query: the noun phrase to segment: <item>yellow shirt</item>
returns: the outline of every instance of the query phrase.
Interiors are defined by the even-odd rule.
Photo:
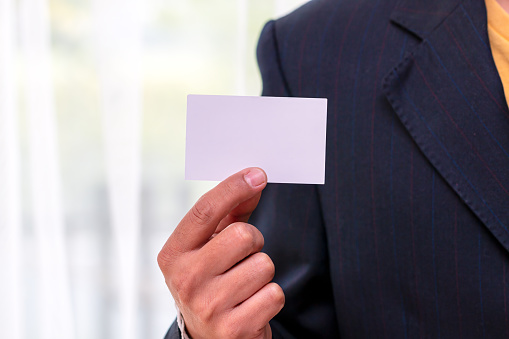
[[[486,4],[488,20],[488,33],[492,52],[496,66],[503,84],[506,100],[509,104],[509,15],[499,4],[496,0],[486,0]]]

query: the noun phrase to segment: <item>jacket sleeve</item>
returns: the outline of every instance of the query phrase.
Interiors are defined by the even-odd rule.
[[[327,241],[317,189],[315,185],[269,184],[262,194],[261,201],[249,221],[263,233],[265,240],[264,251],[273,259],[276,269],[275,281],[284,289],[286,299],[285,308],[270,322],[274,338],[339,338],[330,274]],[[263,81],[263,96],[287,96],[291,95],[282,71],[278,54],[275,21],[270,21],[263,30],[259,42],[257,52],[259,66]]]

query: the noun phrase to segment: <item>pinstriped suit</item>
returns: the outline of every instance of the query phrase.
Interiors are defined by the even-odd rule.
[[[258,56],[264,85],[263,94],[271,96],[327,97],[328,101],[326,184],[322,186],[300,185],[269,185],[251,221],[265,235],[265,249],[276,265],[276,280],[283,288],[287,297],[285,308],[271,323],[276,338],[509,338],[509,111],[489,47],[484,2],[480,0],[429,0],[425,1],[361,0],[323,1],[315,0],[286,17],[266,24],[259,43]]]
[[[266,237],[266,249],[276,264],[276,281],[282,285],[287,297],[287,305],[271,326],[283,337],[400,338],[505,338],[509,337],[509,168],[509,113],[500,80],[491,55],[486,29],[484,1],[472,0],[393,1],[389,0],[349,1],[314,1],[289,16],[268,24],[262,33],[258,53],[264,84],[264,95],[283,96],[328,97],[328,124],[326,184],[322,186],[273,185],[266,190],[252,222],[260,228]]]

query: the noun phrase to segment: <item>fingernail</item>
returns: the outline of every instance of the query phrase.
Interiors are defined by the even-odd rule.
[[[244,176],[245,180],[250,186],[254,188],[259,186],[265,183],[266,179],[265,174],[262,170],[254,168],[253,168]]]

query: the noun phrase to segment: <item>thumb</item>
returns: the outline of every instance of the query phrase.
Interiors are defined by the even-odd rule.
[[[165,251],[167,246],[172,246],[180,252],[186,252],[200,247],[207,242],[214,233],[222,220],[238,207],[244,216],[251,213],[257,203],[261,192],[266,185],[267,179],[265,172],[258,168],[247,168],[227,178],[201,197],[186,215],[178,225],[165,246],[162,251]],[[241,204],[248,201],[255,197],[256,202],[253,207],[252,202],[240,207]],[[248,208],[252,208],[251,212]]]

